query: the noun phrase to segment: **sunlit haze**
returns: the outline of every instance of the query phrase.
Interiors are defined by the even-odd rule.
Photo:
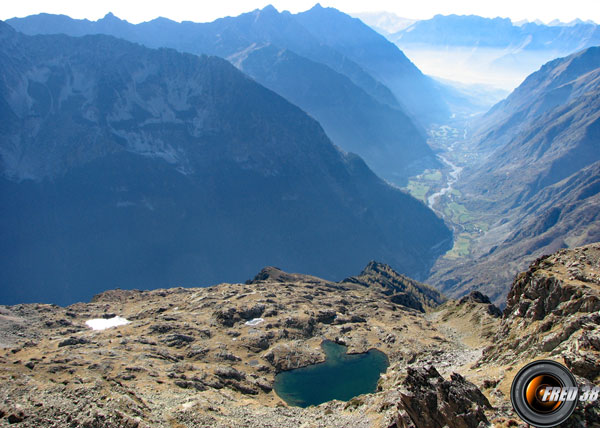
[[[159,1],[138,1],[106,0],[101,2],[72,0],[56,0],[51,2],[38,0],[15,2],[4,2],[0,11],[0,19],[6,19],[40,13],[66,14],[74,18],[97,20],[110,11],[120,18],[136,23],[150,20],[160,16],[179,21],[186,20],[200,22],[210,21],[225,16],[234,16],[257,8],[261,8],[271,3],[279,10],[288,10],[292,12],[299,12],[310,8],[315,4],[315,0],[261,0],[251,1],[233,0],[216,2],[212,1],[201,1],[193,2],[181,0]],[[321,5],[333,7],[349,13],[372,11],[385,11],[392,12],[402,17],[417,19],[427,19],[436,14],[472,14],[488,17],[509,17],[514,21],[538,19],[546,23],[556,19],[566,22],[576,19],[600,21],[600,8],[591,0],[574,0],[567,2],[549,2],[541,0],[527,1],[511,0],[488,2],[476,0],[459,0],[450,2],[441,0],[425,0],[416,2],[385,0],[372,0],[368,2],[353,0],[322,0]]]

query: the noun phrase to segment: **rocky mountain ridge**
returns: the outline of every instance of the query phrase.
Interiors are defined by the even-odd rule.
[[[571,367],[580,382],[598,382],[598,373],[588,370],[596,366],[598,326],[600,243],[544,257],[516,279],[502,318],[483,295],[474,293],[460,301],[448,301],[424,313],[387,300],[384,285],[368,287],[351,282],[334,283],[301,274],[289,274],[275,268],[266,268],[246,284],[223,284],[203,289],[115,290],[102,293],[89,302],[64,307],[32,304],[0,307],[1,372],[0,395],[5,403],[0,409],[0,425],[47,426],[54,424],[97,427],[227,426],[256,427],[279,426],[354,427],[494,427],[524,426],[511,410],[508,392],[512,378],[522,365],[534,358],[552,358]],[[362,395],[347,402],[334,401],[303,409],[286,406],[271,389],[276,372],[323,361],[319,344],[324,338],[346,344],[353,353],[375,348],[386,352],[392,365],[380,380],[377,393]],[[600,420],[597,407],[580,405],[567,426],[592,426]],[[98,317],[108,319],[117,315],[127,318],[131,324],[95,332],[85,326],[85,320]],[[259,317],[265,321],[246,323]]]
[[[514,23],[508,18],[488,18],[472,15],[437,15],[430,19],[418,21],[407,27],[389,36],[393,40],[401,45],[412,43],[432,44],[447,46],[470,46],[504,48],[511,47],[519,47],[526,50],[552,49],[564,52],[571,52],[597,45],[600,41],[600,32],[597,25],[592,22],[575,22],[571,25],[565,26],[555,26],[532,22],[521,25]]]
[[[334,143],[346,150],[360,154],[376,172],[392,182],[403,183],[407,176],[439,163],[425,141],[422,125],[428,116],[449,116],[434,85],[391,43],[363,24],[334,9],[323,9],[319,5],[304,14],[293,15],[288,12],[278,12],[272,5],[233,17],[222,18],[210,23],[175,22],[162,18],[135,25],[119,19],[111,14],[95,22],[45,14],[7,21],[18,30],[30,35],[64,33],[75,36],[90,34],[107,34],[154,48],[167,47],[190,53],[215,55],[225,58],[266,87],[273,90],[300,107],[318,120]],[[369,51],[385,51],[393,60],[385,68],[387,79],[382,80],[375,72],[382,70],[381,59],[349,52],[333,40],[324,37],[323,27],[336,26],[343,34],[362,35],[352,40],[370,46]]]
[[[531,265],[528,271],[522,273],[516,278],[508,297],[500,330],[496,336],[494,345],[485,351],[483,361],[492,361],[497,358],[507,361],[530,357],[563,355],[567,366],[577,375],[587,378],[592,381],[600,374],[600,348],[595,341],[599,334],[600,318],[600,272],[599,268],[600,252],[600,245],[596,244],[571,250],[561,250],[557,253],[540,258]]]
[[[443,303],[446,299],[438,290],[425,284],[417,282],[406,276],[397,273],[389,266],[372,260],[359,275],[344,279],[342,282],[357,284],[366,287],[375,287],[380,289],[383,294],[388,295],[391,302],[399,304],[423,312],[427,309],[431,309],[436,307]]]

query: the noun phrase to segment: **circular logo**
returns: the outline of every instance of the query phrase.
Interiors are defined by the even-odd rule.
[[[575,379],[566,367],[556,362],[548,360],[540,360],[528,364],[519,371],[512,382],[511,391],[511,401],[515,411],[524,422],[539,428],[547,428],[557,426],[570,417],[578,403],[578,387]]]

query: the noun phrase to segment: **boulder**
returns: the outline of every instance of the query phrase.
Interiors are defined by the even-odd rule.
[[[188,335],[182,334],[171,334],[162,339],[162,340],[167,346],[172,347],[181,348],[188,345],[194,341],[194,337]]]
[[[73,346],[81,344],[86,344],[91,342],[87,339],[83,338],[70,337],[70,338],[64,340],[59,343],[58,346],[59,347],[69,346]]]

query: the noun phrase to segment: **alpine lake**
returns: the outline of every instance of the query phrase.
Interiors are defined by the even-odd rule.
[[[345,401],[362,394],[375,392],[380,375],[386,371],[389,364],[388,358],[383,352],[373,349],[361,354],[346,354],[347,347],[327,340],[320,344],[327,357],[324,362],[292,370],[282,372],[276,375],[274,389],[278,396],[284,400],[288,405],[303,407],[320,404],[335,399]]]

